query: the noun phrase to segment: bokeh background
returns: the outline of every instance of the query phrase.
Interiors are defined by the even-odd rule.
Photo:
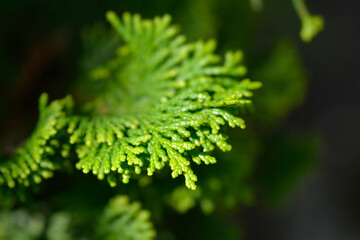
[[[11,153],[32,130],[37,120],[37,99],[42,92],[48,92],[52,99],[61,98],[74,89],[74,80],[79,76],[84,53],[82,34],[89,26],[105,24],[104,15],[107,10],[137,12],[146,17],[170,13],[175,23],[180,25],[191,41],[200,38],[214,38],[218,40],[219,52],[229,49],[242,49],[246,56],[246,62],[249,66],[249,76],[261,82],[261,76],[271,71],[260,72],[256,70],[277,46],[291,45],[297,52],[297,61],[301,62],[301,70],[293,70],[289,64],[289,71],[296,72],[306,80],[306,95],[302,93],[305,85],[294,87],[294,91],[289,93],[288,99],[294,103],[282,114],[281,106],[287,107],[287,97],[279,102],[279,113],[275,118],[278,123],[273,126],[266,142],[284,143],[278,136],[290,131],[296,142],[316,140],[316,150],[304,168],[286,193],[284,199],[273,204],[260,200],[238,212],[232,219],[244,229],[246,239],[307,240],[360,239],[360,193],[358,186],[360,179],[360,151],[359,142],[360,128],[359,71],[360,53],[360,19],[358,15],[359,4],[354,0],[345,2],[320,0],[307,2],[311,12],[322,15],[326,21],[325,28],[311,43],[303,43],[299,37],[300,22],[290,1],[278,0],[265,1],[261,12],[252,8],[247,0],[203,0],[168,1],[162,0],[144,1],[126,0],[122,1],[108,0],[47,1],[43,0],[1,0],[0,6],[0,144],[2,152]],[[260,195],[267,199],[266,186]],[[283,65],[288,63],[285,54]],[[262,109],[255,111],[255,115]]]
[[[359,80],[360,72],[357,66],[360,59],[360,48],[358,43],[360,36],[360,19],[355,10],[359,5],[357,1],[345,1],[341,4],[335,1],[323,1],[308,1],[309,6],[314,12],[322,14],[326,20],[326,26],[323,32],[310,44],[300,44],[301,54],[309,75],[309,87],[305,102],[287,121],[287,125],[309,130],[321,136],[323,144],[322,155],[317,161],[317,168],[311,177],[303,183],[298,192],[296,192],[282,212],[274,215],[271,211],[266,217],[259,216],[259,209],[250,212],[253,239],[312,239],[316,240],[355,239],[360,239],[360,209],[358,205],[360,196],[358,188],[360,165],[360,154],[358,137],[360,130],[358,124],[360,117]]]

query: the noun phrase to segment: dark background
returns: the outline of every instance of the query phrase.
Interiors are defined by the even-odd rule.
[[[309,131],[321,137],[322,141],[321,156],[318,160],[316,170],[307,177],[286,205],[279,209],[271,210],[258,206],[248,208],[241,217],[249,239],[306,240],[360,239],[360,192],[358,188],[360,181],[360,103],[359,98],[360,80],[360,22],[358,1],[331,1],[320,0],[308,2],[311,11],[323,15],[326,21],[325,29],[308,45],[297,39],[301,54],[309,76],[309,87],[306,102],[286,120],[283,127],[300,131]],[[82,26],[94,23],[96,19],[102,19],[106,10],[113,8],[110,1],[56,1],[6,1],[2,0],[0,4],[0,82],[1,86],[0,119],[1,132],[0,141],[1,151],[11,152],[25,136],[29,134],[36,121],[37,99],[41,92],[48,91],[52,99],[62,97],[68,90],[77,70],[77,56],[80,51],[80,45],[76,33]],[[268,14],[272,20],[261,31],[273,30],[272,34],[285,33],[296,38],[299,26],[298,19],[293,11],[281,16]],[[172,8],[176,8],[177,4],[158,1],[152,1],[152,8],[156,8],[160,14]],[[143,15],[151,17],[151,10]],[[272,25],[277,25],[274,31]]]
[[[360,120],[360,66],[360,17],[358,11],[359,5],[358,1],[308,1],[312,11],[322,14],[326,20],[325,30],[310,44],[300,44],[304,63],[308,70],[310,78],[307,100],[287,121],[287,125],[300,129],[307,129],[321,136],[323,143],[322,157],[318,159],[318,166],[316,172],[304,182],[298,191],[280,213],[270,212],[264,217],[264,209],[255,208],[249,211],[249,226],[252,230],[250,239],[334,240],[352,240],[360,239],[360,193],[359,189],[360,177],[360,128],[359,124]]]

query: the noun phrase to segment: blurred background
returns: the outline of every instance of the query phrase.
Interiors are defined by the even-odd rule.
[[[61,0],[1,0],[0,5],[0,149],[3,154],[11,154],[31,132],[36,123],[38,98],[42,92],[48,92],[51,99],[59,99],[72,92],[81,99],[75,79],[81,79],[83,73],[88,71],[101,56],[101,52],[90,56],[87,40],[93,26],[109,28],[104,17],[107,9],[120,13],[127,11],[140,13],[144,17],[149,18],[167,13],[172,15],[174,23],[179,25],[189,40],[215,38],[218,42],[219,54],[228,49],[243,49],[245,56],[245,63],[249,68],[248,76],[254,80],[265,82],[259,93],[259,104],[249,118],[249,135],[261,139],[259,156],[250,181],[255,188],[253,203],[234,213],[231,220],[243,229],[245,239],[254,240],[317,240],[360,239],[360,192],[357,187],[360,181],[360,149],[359,145],[360,127],[360,103],[359,99],[360,59],[360,19],[358,13],[359,4],[354,0],[344,2],[319,0],[307,2],[310,12],[322,15],[325,20],[325,29],[309,43],[303,43],[299,37],[300,21],[290,1],[278,0],[264,1],[261,11],[248,0],[186,0],[182,1],[168,0],[139,1],[131,0]]]

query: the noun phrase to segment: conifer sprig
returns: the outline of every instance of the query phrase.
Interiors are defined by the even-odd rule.
[[[260,83],[245,79],[241,80],[247,69],[241,64],[242,52],[227,52],[224,61],[215,53],[215,40],[186,43],[185,37],[178,34],[178,29],[170,24],[170,16],[157,17],[153,20],[142,20],[138,14],[132,15],[125,13],[121,20],[113,12],[109,12],[106,17],[122,38],[125,44],[118,49],[116,57],[96,68],[89,74],[92,79],[107,82],[98,97],[86,106],[92,110],[90,114],[73,114],[71,108],[71,99],[67,98],[52,103],[46,108],[43,99],[40,105],[44,116],[40,116],[40,135],[36,130],[26,146],[36,152],[29,156],[40,166],[48,161],[49,154],[56,151],[51,147],[56,145],[63,158],[68,155],[69,145],[74,147],[79,159],[75,167],[85,173],[93,172],[100,179],[107,178],[111,186],[116,186],[119,175],[123,183],[127,183],[132,176],[145,173],[150,176],[156,171],[169,166],[173,178],[184,174],[186,187],[196,189],[197,178],[192,169],[192,164],[214,164],[216,160],[211,153],[216,147],[223,151],[229,151],[232,147],[226,142],[227,137],[221,132],[221,127],[225,126],[245,128],[244,120],[238,115],[251,104],[252,90],[260,87]],[[9,179],[8,168],[3,167],[0,175],[1,179]],[[60,143],[56,140],[58,135],[67,136],[69,143]],[[35,174],[37,170],[27,165],[26,175]],[[27,155],[20,154],[17,160],[12,161],[19,165]],[[7,181],[10,188],[15,185],[11,182]],[[56,169],[51,165],[50,170]],[[12,178],[17,179],[16,173]]]
[[[28,186],[32,183],[40,183],[42,179],[46,179],[52,177],[55,170],[59,168],[61,162],[57,161],[55,156],[59,149],[62,149],[61,153],[65,158],[69,150],[69,145],[58,142],[59,131],[61,131],[67,123],[66,113],[73,107],[73,103],[71,97],[67,97],[63,99],[55,101],[48,105],[48,98],[47,94],[43,94],[40,98],[39,103],[39,120],[34,131],[23,147],[17,149],[12,157],[0,165],[0,192],[2,184],[12,189],[17,184]]]

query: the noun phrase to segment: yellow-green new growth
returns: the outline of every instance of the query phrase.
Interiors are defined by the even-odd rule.
[[[67,111],[72,108],[73,103],[70,97],[67,97],[61,100],[55,101],[48,106],[47,107],[48,98],[46,94],[44,94],[40,97],[39,104],[40,117],[35,130],[24,146],[16,150],[13,157],[0,165],[0,193],[2,189],[1,185],[5,185],[10,188],[14,188],[16,184],[28,186],[32,183],[40,183],[43,178],[48,178],[52,177],[55,170],[59,168],[59,163],[53,159],[57,150],[62,148],[62,152],[66,155],[66,144],[61,144],[55,137],[58,133],[67,123],[65,116]]]
[[[157,17],[152,20],[142,20],[139,15],[131,15],[126,12],[121,20],[112,12],[108,12],[107,18],[126,44],[118,49],[116,57],[90,72],[89,77],[106,83],[106,87],[99,93],[97,98],[87,105],[86,109],[91,110],[91,115],[75,115],[68,109],[48,119],[55,126],[47,130],[53,138],[41,145],[45,150],[52,140],[57,141],[56,135],[67,136],[69,144],[60,143],[59,150],[64,158],[68,155],[70,145],[74,147],[79,159],[75,167],[85,173],[93,172],[100,179],[107,178],[111,186],[116,186],[119,176],[124,184],[133,176],[145,173],[150,176],[160,169],[170,167],[172,178],[184,174],[186,187],[196,189],[197,178],[192,169],[192,164],[213,164],[217,160],[211,155],[216,146],[223,151],[229,151],[232,147],[226,142],[227,137],[221,131],[221,127],[225,126],[245,128],[244,120],[238,116],[251,102],[252,90],[260,87],[260,83],[241,78],[246,72],[246,68],[241,64],[242,52],[228,52],[223,62],[219,56],[214,54],[215,44],[213,40],[187,43],[184,36],[178,34],[178,29],[170,24],[170,16]],[[62,100],[50,104],[46,109],[71,100]],[[103,74],[93,74],[99,71]]]

